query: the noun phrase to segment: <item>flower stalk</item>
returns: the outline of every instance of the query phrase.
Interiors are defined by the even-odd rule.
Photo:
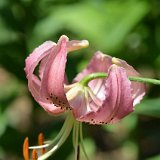
[[[106,73],[100,72],[96,72],[98,73],[93,73],[86,76],[82,79],[79,83],[84,86],[87,86],[90,81],[95,79],[102,78],[100,79],[104,78],[107,78],[108,76],[108,74]],[[160,85],[160,80],[150,78],[138,77],[130,76],[127,78],[131,81],[146,83],[158,85]]]

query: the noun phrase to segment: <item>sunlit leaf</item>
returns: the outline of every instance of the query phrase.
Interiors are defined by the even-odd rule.
[[[133,2],[127,1],[123,3],[116,1],[108,1],[106,2],[96,3],[88,2],[84,2],[66,6],[61,6],[53,10],[49,16],[38,23],[34,29],[31,39],[31,42],[35,42],[36,39],[40,42],[56,34],[56,32],[60,31],[64,29],[71,31],[73,33],[77,34],[81,37],[89,40],[94,47],[95,45],[102,50],[112,51],[120,49],[122,43],[125,37],[131,30],[149,11],[149,5],[145,2],[131,1]]]
[[[138,114],[150,116],[156,117],[160,118],[160,98],[155,98],[157,99],[151,99],[142,101],[136,108],[135,112]]]

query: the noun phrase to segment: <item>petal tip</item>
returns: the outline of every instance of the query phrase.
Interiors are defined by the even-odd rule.
[[[65,39],[67,41],[70,39],[65,35],[63,35],[58,39],[60,40]]]
[[[87,40],[83,40],[78,44],[82,47],[88,47],[89,45],[89,41]]]
[[[120,64],[119,60],[117,58],[113,57],[112,59],[112,63],[118,65]]]

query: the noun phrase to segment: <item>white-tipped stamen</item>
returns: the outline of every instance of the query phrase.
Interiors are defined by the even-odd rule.
[[[70,120],[70,114],[69,114],[66,119],[60,131],[56,137],[51,141],[47,141],[43,142],[46,143],[44,145],[36,146],[30,146],[29,149],[37,149],[46,148],[50,146],[56,144],[54,143],[58,143],[57,142],[61,137],[66,129],[68,124]]]
[[[50,144],[44,144],[46,145],[34,146],[30,146],[29,149],[40,149],[45,148],[50,146]]]
[[[66,140],[68,137],[72,129],[74,122],[73,115],[71,114],[69,114],[69,118],[66,125],[65,129],[65,133],[64,131],[56,145],[54,145],[54,147],[50,150],[38,158],[38,160],[44,160],[51,156]]]
[[[84,148],[83,142],[82,127],[82,123],[75,120],[73,116],[72,112],[69,111],[69,113],[58,135],[51,141],[46,141],[45,140],[44,145],[35,146],[31,146],[27,148],[31,150],[36,150],[45,148],[50,147],[51,149],[45,153],[40,156],[37,160],[45,160],[49,157],[54,154],[56,150],[60,148],[61,146],[66,140],[70,134],[73,128],[73,144],[75,151],[75,160],[79,160],[80,156],[80,147],[82,147],[82,150],[85,156],[86,160],[89,160],[87,156],[86,152]]]

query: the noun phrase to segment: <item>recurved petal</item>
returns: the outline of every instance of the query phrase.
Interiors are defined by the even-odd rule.
[[[102,106],[100,106],[98,110],[95,112],[91,112],[85,115],[83,115],[79,118],[76,120],[88,122],[92,124],[114,123],[115,123],[133,111],[133,101],[131,91],[131,82],[128,80],[126,72],[124,69],[113,64],[109,70],[108,77],[105,83],[106,91],[107,91],[105,100]]]
[[[28,86],[29,90],[36,101],[38,102],[39,97],[40,85],[41,82],[40,81],[35,75],[32,75],[30,79],[28,81]]]
[[[39,65],[39,71],[38,69],[39,73],[38,72],[39,76],[40,80],[42,80],[43,76],[43,75],[47,61],[49,57],[49,55],[48,55],[44,57],[41,61]]]
[[[67,44],[68,51],[72,51],[77,50],[88,47],[89,43],[87,40],[80,40],[82,41],[76,40],[71,40],[73,41],[69,41]]]
[[[109,67],[112,65],[112,57],[104,54],[102,52],[98,51],[97,51],[92,58],[86,68],[75,77],[74,81],[78,82],[79,81],[85,76],[92,73],[99,72],[107,72]]]
[[[47,57],[50,53],[53,48],[54,48],[56,44],[54,42],[48,41],[47,41],[33,51],[26,60],[26,64],[25,69],[28,81],[28,86],[29,90],[36,101],[48,112],[54,114],[58,114],[64,111],[59,107],[57,107],[53,104],[45,99],[42,99],[40,95],[41,82],[39,78],[41,78],[43,74],[43,72]],[[37,76],[33,73],[35,69],[41,60],[42,63],[40,65],[41,67],[39,77]]]
[[[62,107],[57,107],[52,103],[54,102],[44,99],[43,100],[40,96],[40,85],[41,83],[39,79],[34,75],[32,76],[32,80],[28,82],[29,89],[32,94],[32,95],[37,102],[45,109],[48,113],[56,115],[56,114],[60,114],[60,113],[64,112],[64,109],[60,108]]]
[[[79,81],[85,76],[92,73],[99,72],[106,72],[106,73],[108,72],[108,68],[112,65],[112,57],[109,56],[102,53],[103,52],[97,51],[91,60],[86,68],[80,73],[76,76],[74,80],[75,82]],[[97,80],[93,80],[90,82],[89,83],[90,88],[92,89],[94,93],[99,99],[104,100],[105,98],[105,90],[104,83],[105,83],[103,79],[95,79]]]
[[[145,94],[145,87],[144,83],[137,82],[133,82],[132,80],[131,84],[132,92],[132,96],[134,100],[133,105],[134,103],[134,106],[140,102],[144,96]],[[128,64],[127,63],[126,61],[116,58],[112,58],[112,62],[117,65],[122,67],[126,69],[127,75],[130,76],[141,77],[141,76],[133,67]]]
[[[39,94],[40,88],[41,83],[38,77],[33,73],[36,67],[41,60],[50,53],[50,51],[55,45],[56,44],[50,41],[48,41],[44,43],[34,50],[27,58],[25,62],[25,71],[27,76],[28,82],[28,86],[29,90],[36,101],[38,101],[38,100],[40,96]]]
[[[47,41],[45,42],[34,50],[27,58],[25,61],[25,69],[24,69],[26,73],[27,77],[28,75],[29,74],[33,74],[35,68],[41,60],[42,59],[47,55],[50,54],[50,53],[52,49],[56,44],[54,42],[50,41]]]
[[[45,111],[52,115],[57,115],[62,113],[66,110],[60,107],[55,106],[52,102],[47,102],[42,100],[44,99],[41,100],[41,98],[38,102],[44,109]]]
[[[54,48],[53,49],[50,54],[46,63],[43,75],[41,87],[41,96],[42,98],[52,100],[55,105],[58,106],[67,107],[69,106],[64,91],[64,85],[65,73],[65,69],[67,58],[67,47],[68,37],[64,36],[61,36],[56,47]]]

